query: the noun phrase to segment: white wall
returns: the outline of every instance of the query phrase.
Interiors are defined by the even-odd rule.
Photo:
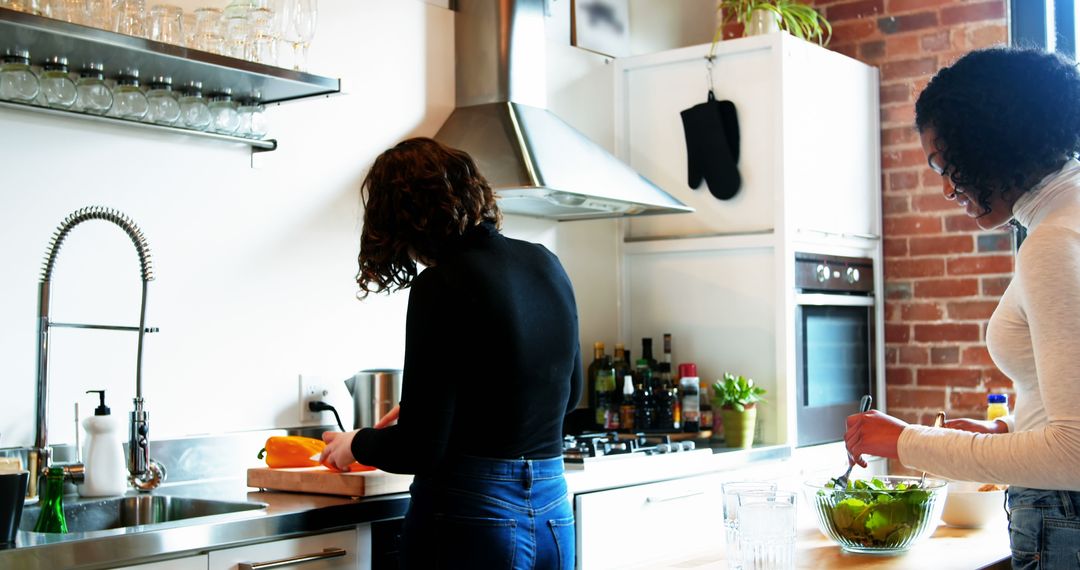
[[[0,139],[8,143],[0,161],[0,267],[4,267],[0,306],[0,359],[5,397],[0,398],[0,448],[33,443],[37,282],[42,255],[54,229],[69,212],[92,203],[111,206],[131,215],[148,237],[157,279],[150,284],[147,320],[162,332],[147,336],[144,360],[144,392],[155,438],[297,425],[297,374],[319,375],[337,390],[331,397],[347,412],[347,394],[339,382],[360,368],[401,366],[407,293],[356,300],[355,276],[361,213],[358,187],[373,157],[405,136],[433,135],[453,107],[453,13],[430,3],[398,0],[323,1],[317,37],[311,51],[311,71],[341,78],[343,95],[270,108],[269,113],[279,150],[258,156],[253,170],[247,147],[0,110]],[[53,275],[53,320],[134,325],[138,315],[138,265],[131,244],[119,229],[96,220],[79,226],[65,243]],[[50,441],[73,442],[72,405],[80,401],[83,415],[91,412],[93,400],[84,390],[107,388],[113,413],[126,419],[134,392],[135,335],[128,333],[85,332],[54,328],[51,347]],[[543,243],[560,255],[576,287],[583,347],[598,339],[614,343],[618,328],[618,234],[615,221],[559,223],[509,216],[503,228],[508,235]],[[608,60],[569,45],[569,0],[553,0],[548,25],[548,99],[551,110],[611,150],[613,81]]]

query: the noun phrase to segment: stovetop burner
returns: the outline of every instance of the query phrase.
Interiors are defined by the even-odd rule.
[[[691,441],[680,441],[672,442],[669,435],[648,435],[644,433],[622,434],[614,432],[587,433],[576,436],[570,435],[565,436],[563,442],[563,457],[566,462],[582,462],[587,459],[632,454],[652,455],[690,451],[695,450],[695,443]]]

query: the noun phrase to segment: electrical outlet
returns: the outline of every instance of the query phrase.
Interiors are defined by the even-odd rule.
[[[308,403],[314,401],[326,401],[329,395],[329,391],[325,382],[320,376],[299,374],[299,396],[298,400],[300,425],[319,425],[323,423],[323,414],[326,412],[317,412],[309,410]]]

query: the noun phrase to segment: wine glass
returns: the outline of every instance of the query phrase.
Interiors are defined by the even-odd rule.
[[[295,0],[295,12],[293,13],[292,24],[297,42],[294,47],[300,50],[293,68],[299,71],[306,71],[310,44],[315,34],[318,14],[317,0]]]

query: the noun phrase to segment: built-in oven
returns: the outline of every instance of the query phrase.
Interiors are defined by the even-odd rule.
[[[876,370],[875,306],[873,261],[869,258],[832,256],[804,253],[795,253],[795,338],[797,394],[797,446],[806,446],[843,440],[846,416],[858,411],[860,397],[867,393],[876,396]]]

